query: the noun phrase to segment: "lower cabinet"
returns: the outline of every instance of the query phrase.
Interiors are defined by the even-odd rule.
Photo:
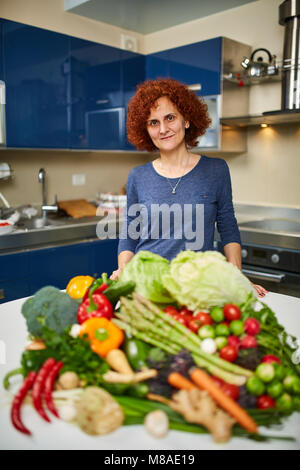
[[[84,275],[99,276],[105,271],[109,276],[113,270],[117,269],[117,257],[118,239],[109,240],[94,240],[67,246],[63,246],[29,251],[22,253],[0,255],[0,303],[32,295],[39,289],[44,286],[49,285],[62,289],[64,289],[71,278],[78,275]]]

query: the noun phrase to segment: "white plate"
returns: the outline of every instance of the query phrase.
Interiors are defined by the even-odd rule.
[[[129,450],[138,449],[142,450],[151,449],[154,455],[156,450],[193,450],[197,452],[200,459],[200,450],[300,450],[300,424],[299,413],[295,413],[285,420],[281,428],[275,427],[268,429],[261,427],[259,431],[263,434],[286,436],[293,436],[296,440],[292,442],[276,440],[261,443],[242,438],[233,438],[226,444],[215,444],[210,435],[205,435],[172,431],[163,439],[156,439],[148,434],[143,426],[123,426],[112,433],[102,436],[90,436],[82,432],[79,427],[64,422],[53,417],[50,424],[43,421],[31,406],[22,407],[22,417],[24,424],[34,433],[30,437],[18,432],[12,425],[10,421],[10,409],[9,402],[11,395],[3,389],[2,382],[4,375],[9,371],[19,366],[21,355],[25,347],[28,335],[25,320],[21,313],[21,307],[25,299],[14,300],[0,305],[0,428],[0,450],[59,449],[66,449],[71,450],[86,449],[105,450],[110,457],[114,449]],[[269,292],[264,300],[276,314],[279,322],[285,327],[287,332],[291,333],[300,339],[300,299]],[[12,381],[13,392],[20,386],[20,377],[15,377]]]

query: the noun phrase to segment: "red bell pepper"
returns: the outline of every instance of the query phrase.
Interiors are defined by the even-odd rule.
[[[84,299],[78,309],[77,314],[77,320],[79,324],[81,324],[90,318],[97,317],[104,317],[110,320],[113,316],[113,306],[104,294],[102,293],[104,285],[103,283],[100,287],[93,292],[90,292],[88,296]]]

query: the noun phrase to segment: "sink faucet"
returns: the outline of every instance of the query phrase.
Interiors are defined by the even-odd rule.
[[[47,213],[50,212],[58,212],[57,197],[55,194],[55,201],[54,205],[47,205],[46,190],[45,180],[46,178],[46,173],[44,169],[43,168],[39,170],[38,179],[39,181],[42,185],[42,218],[45,220],[47,217]]]

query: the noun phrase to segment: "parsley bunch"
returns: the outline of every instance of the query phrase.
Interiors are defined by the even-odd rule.
[[[67,328],[61,335],[43,326],[42,337],[47,349],[41,350],[25,350],[21,359],[22,372],[24,377],[32,370],[37,372],[49,357],[53,357],[55,360],[63,362],[64,366],[61,370],[61,374],[67,371],[72,371],[76,373],[80,379],[84,381],[86,385],[100,385],[102,381],[102,375],[110,369],[105,360],[96,354],[90,349],[90,345],[88,341],[80,337],[73,338],[69,333],[70,328]]]

